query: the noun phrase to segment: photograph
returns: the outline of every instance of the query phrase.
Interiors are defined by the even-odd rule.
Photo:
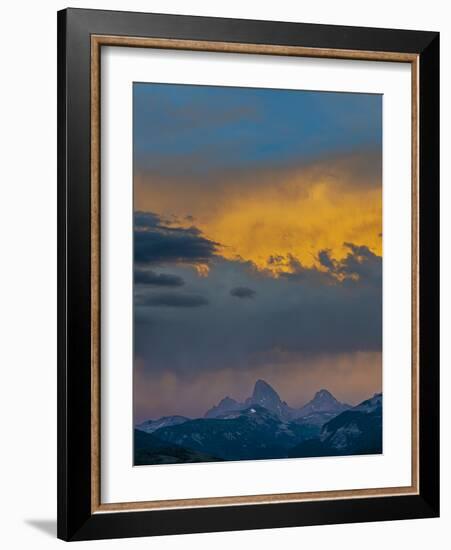
[[[379,94],[133,82],[133,414],[134,466],[148,465],[381,454],[383,402],[382,325],[382,127],[383,95]]]

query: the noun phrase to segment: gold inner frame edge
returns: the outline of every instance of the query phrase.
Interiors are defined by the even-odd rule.
[[[139,510],[155,510],[279,503],[395,496],[419,494],[419,269],[419,55],[397,52],[385,52],[242,43],[202,41],[105,35],[91,35],[91,171],[91,390],[91,513],[102,513]],[[100,162],[100,86],[101,78],[100,55],[102,46],[130,47],[271,55],[411,63],[411,156],[412,260],[412,386],[411,390],[412,412],[412,477],[410,486],[292,493],[161,500],[134,502],[101,503],[100,446],[100,245],[100,207],[101,185]]]

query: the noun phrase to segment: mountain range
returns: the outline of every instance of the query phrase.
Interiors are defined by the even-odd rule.
[[[304,457],[364,454],[377,454],[382,452],[382,394],[377,394],[354,407],[340,402],[326,389],[319,390],[309,402],[299,409],[290,407],[266,381],[257,379],[252,395],[241,403],[227,396],[206,412],[203,418],[192,419],[182,416],[168,416],[155,420],[148,420],[135,426],[135,465],[169,463]]]
[[[284,400],[283,402],[278,394],[268,383],[263,380],[256,381],[252,395],[243,402],[240,403],[229,397],[226,397],[220,401],[218,405],[214,406],[205,413],[205,418],[216,418],[227,412],[232,411],[243,410],[253,405],[259,405],[274,413],[282,420],[292,420],[303,417],[311,417],[312,420],[318,416],[322,417],[328,414],[336,414],[352,407],[351,406],[337,401],[333,395],[327,390],[323,389],[319,390],[315,395],[312,400],[302,407],[298,409],[291,408]]]

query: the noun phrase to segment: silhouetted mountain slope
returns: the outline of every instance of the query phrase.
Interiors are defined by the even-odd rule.
[[[372,454],[378,454],[382,452],[382,397],[379,393],[376,399],[368,400],[353,408],[343,412],[323,425],[319,437],[304,441],[290,450],[289,457],[307,457],[326,456]]]
[[[373,395],[373,397],[366,400],[361,403],[360,404],[353,408],[353,410],[358,410],[366,412],[371,412],[377,409],[382,407],[382,395],[381,393],[377,393]]]
[[[242,411],[232,411],[223,415],[219,418],[192,420],[180,425],[161,429],[155,432],[156,436],[164,441],[231,460],[267,458],[275,458],[287,455],[287,451],[296,444],[304,439],[313,435],[310,429],[295,423],[281,421],[276,414],[258,405],[254,405]]]
[[[158,438],[150,434],[135,429],[134,434],[134,465],[159,464],[187,463],[202,462],[221,461],[220,458],[203,453],[177,445],[162,441]]]

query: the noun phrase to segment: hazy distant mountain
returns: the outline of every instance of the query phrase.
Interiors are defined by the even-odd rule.
[[[311,401],[299,409],[292,408],[286,402],[281,399],[279,395],[270,384],[265,381],[260,379],[255,384],[252,395],[243,402],[239,402],[229,397],[226,397],[220,401],[218,405],[214,406],[205,413],[205,418],[215,418],[229,411],[237,411],[242,410],[252,405],[259,405],[276,414],[282,420],[291,420],[305,417],[311,423],[317,425],[321,425],[325,422],[341,412],[350,408],[352,406],[339,402],[327,389],[322,389],[317,392]]]
[[[296,411],[300,418],[313,414],[326,412],[339,413],[352,407],[351,406],[340,402],[326,389],[322,389],[315,393],[314,398],[301,408]]]
[[[256,381],[252,395],[243,402],[238,402],[228,397],[222,399],[218,405],[213,407],[205,413],[205,418],[215,418],[229,411],[239,411],[254,405],[258,405],[276,414],[280,419],[287,420],[293,417],[293,410],[288,406],[286,402],[282,401],[278,394],[268,383],[263,380]]]
[[[153,420],[149,419],[136,426],[138,430],[148,433],[152,433],[158,429],[163,427],[176,425],[181,424],[189,420],[189,418],[183,416],[179,416],[168,416],[162,417],[157,420]]]
[[[347,404],[339,402],[327,389],[322,389],[315,393],[314,398],[302,407],[293,412],[293,418],[299,419],[299,421],[306,422],[320,426],[344,411],[351,408],[351,406]]]
[[[246,405],[258,405],[276,414],[281,420],[289,420],[292,416],[292,410],[284,400],[283,402],[278,394],[268,383],[263,380],[257,380],[256,384],[255,384],[252,396],[246,400]]]
[[[204,414],[205,418],[214,418],[219,416],[227,412],[232,411],[242,410],[244,408],[244,404],[240,403],[233,399],[227,396],[220,401],[218,405],[211,408]]]

